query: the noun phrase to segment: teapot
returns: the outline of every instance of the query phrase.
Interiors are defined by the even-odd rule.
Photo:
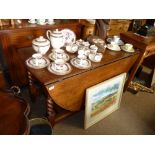
[[[50,40],[51,44],[55,51],[56,50],[57,50],[64,46],[65,41],[64,38],[63,33],[57,29],[52,32],[51,30],[47,30],[46,34],[48,39]]]
[[[50,47],[50,42],[47,38],[46,40],[43,36],[41,36],[37,38],[32,41],[32,46],[35,51],[43,55],[46,54],[47,50],[48,51]]]

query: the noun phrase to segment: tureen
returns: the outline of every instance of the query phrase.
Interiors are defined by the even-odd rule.
[[[47,30],[46,34],[48,39],[52,42],[51,43],[52,46],[55,50],[59,49],[64,46],[64,37],[62,32],[57,29],[53,31],[49,30]]]
[[[43,36],[40,36],[40,37],[33,40],[32,42],[32,46],[35,51],[42,54],[42,55],[47,54],[45,53],[49,50],[50,46],[50,42],[47,38],[46,40]]]

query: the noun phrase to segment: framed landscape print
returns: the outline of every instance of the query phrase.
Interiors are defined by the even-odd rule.
[[[123,91],[124,83],[125,83],[126,73],[123,73],[119,75],[105,81],[89,88],[86,91],[85,113],[85,117],[84,126],[85,129],[89,128],[91,126],[107,116],[119,108]]]

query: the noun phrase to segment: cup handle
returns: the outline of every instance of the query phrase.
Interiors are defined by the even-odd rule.
[[[47,30],[46,35],[49,40],[50,40],[50,37],[52,34],[51,30]]]

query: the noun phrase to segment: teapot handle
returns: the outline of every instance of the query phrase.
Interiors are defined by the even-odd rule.
[[[50,40],[50,37],[52,34],[51,30],[47,30],[46,35],[49,40]]]

